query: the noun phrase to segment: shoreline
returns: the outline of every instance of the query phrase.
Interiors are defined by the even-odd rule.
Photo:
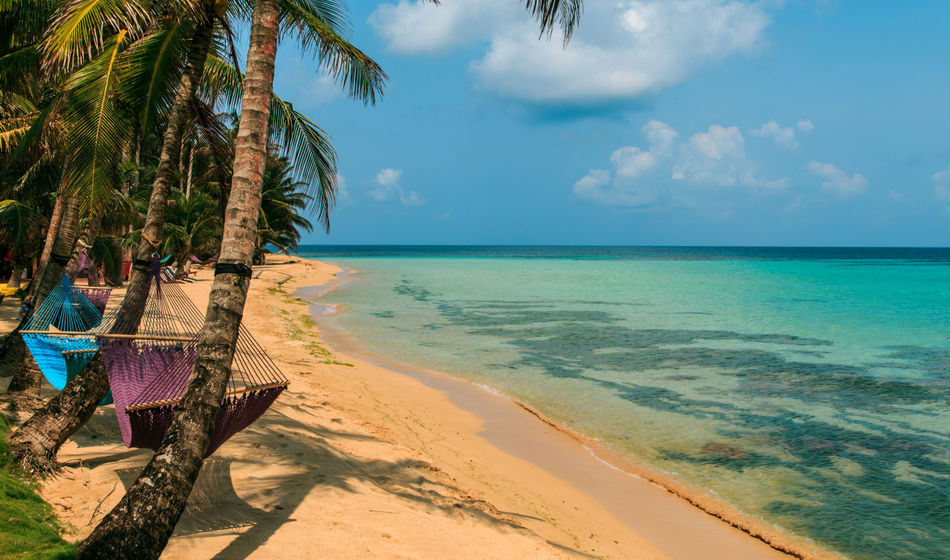
[[[293,294],[298,291],[313,299],[352,275],[323,261],[275,256],[251,284],[244,322],[292,383],[262,418],[227,442],[205,463],[183,516],[161,557],[166,560],[299,558],[301,550],[318,550],[329,558],[483,559],[493,558],[678,560],[684,558],[735,560],[780,559],[790,557],[707,514],[651,482],[635,478],[590,453],[575,437],[525,410],[514,401],[469,382],[444,374],[423,379],[328,347],[325,317],[312,317],[309,303]],[[81,541],[114,505],[153,453],[123,447],[112,406],[104,406],[63,446],[58,457],[65,467],[59,476],[42,481],[42,494],[68,529],[64,538]],[[209,269],[198,270],[198,282],[181,286],[201,309],[205,305],[212,280]],[[539,464],[523,457],[528,445],[541,447],[536,456],[550,458],[554,464]],[[642,526],[623,518],[625,511],[654,527]],[[597,491],[572,482],[585,480],[603,487]],[[613,504],[597,498],[598,493],[616,498]],[[632,494],[623,489],[635,482],[640,489]]]
[[[499,389],[471,381],[463,376],[396,361],[372,351],[332,319],[348,312],[345,305],[322,303],[314,300],[310,307],[314,320],[329,320],[320,326],[322,340],[338,353],[349,358],[359,358],[396,373],[409,376],[445,394],[459,407],[478,416],[487,425],[481,434],[492,444],[509,453],[529,461],[554,474],[566,474],[567,482],[589,493],[622,521],[647,538],[665,536],[641,516],[631,515],[629,509],[616,504],[616,497],[586,483],[584,479],[558,468],[552,457],[541,452],[525,452],[525,442],[498,436],[499,429],[486,412],[494,408],[484,402],[500,398],[519,409],[534,422],[543,424],[581,449],[575,449],[603,466],[632,480],[658,488],[671,497],[708,516],[723,526],[737,530],[786,558],[797,558],[805,560],[844,559],[843,555],[824,549],[814,542],[776,527],[761,519],[745,513],[706,490],[678,480],[674,475],[653,468],[624,453],[614,450],[599,440],[585,435],[564,425],[525,402]],[[302,289],[299,295],[318,299],[357,277],[359,271],[336,262],[308,259],[315,262],[333,265],[341,269],[344,273],[327,284],[316,286],[313,294]],[[517,418],[509,413],[506,417],[508,421],[524,422],[526,418]],[[683,551],[673,548],[674,557],[691,558],[695,556],[679,556]],[[643,493],[643,487],[630,490]],[[708,553],[708,550],[692,550],[696,552]]]

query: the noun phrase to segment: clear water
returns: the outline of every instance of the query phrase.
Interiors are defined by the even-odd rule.
[[[454,373],[501,389],[566,424],[644,462],[712,492],[748,513],[858,559],[946,559],[950,552],[950,250],[514,247],[303,247],[300,255],[321,258],[360,270],[357,278],[324,299],[350,306],[338,322],[374,350],[402,361]]]

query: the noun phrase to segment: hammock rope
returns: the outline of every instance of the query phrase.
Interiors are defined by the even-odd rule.
[[[59,331],[74,333],[85,332],[99,325],[102,320],[103,315],[86,297],[81,291],[72,284],[67,276],[63,275],[59,283],[36,309],[23,330],[28,331],[44,331],[52,327]]]
[[[99,342],[115,400],[117,417],[125,444],[130,447],[158,448],[173,418],[176,406],[185,392],[194,366],[197,342],[205,318],[178,284],[163,282],[161,275],[161,265],[155,257],[151,272],[154,281],[151,285],[145,311],[137,329],[127,329],[135,335],[99,334]],[[250,333],[241,324],[226,392],[206,456],[210,455],[229,438],[252,423],[263,414],[289,383],[276,365]]]

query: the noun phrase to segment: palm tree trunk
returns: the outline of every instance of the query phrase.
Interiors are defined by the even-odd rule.
[[[240,125],[236,141],[232,187],[227,208],[220,257],[208,305],[205,324],[199,337],[193,374],[172,423],[158,451],[120,502],[78,548],[79,558],[158,558],[182,513],[202,464],[227,384],[249,283],[250,264],[253,255],[266,156],[269,109],[272,92],[278,33],[279,0],[256,0],[253,13]]]
[[[78,229],[80,204],[76,197],[67,195],[63,205],[62,216],[49,258],[46,264],[43,275],[34,279],[37,285],[32,304],[37,305],[41,304],[60,280],[71,255],[75,244]]]
[[[33,305],[38,305],[47,297],[60,279],[73,247],[79,218],[79,201],[74,197],[68,197],[64,204],[60,226],[43,277],[34,279],[38,284]],[[25,349],[25,344],[19,361],[8,388],[8,392],[18,392],[39,387],[43,381],[42,375],[31,356]],[[19,344],[23,345],[22,338],[17,336],[20,340]]]
[[[39,282],[43,275],[51,254],[53,245],[56,239],[59,229],[63,212],[63,201],[62,188],[58,197],[57,196],[48,228],[45,244],[38,263],[28,295],[28,299],[35,299],[35,295]]]
[[[191,100],[197,89],[213,36],[213,4],[209,3],[205,19],[199,23],[192,38],[187,66],[180,82],[163,137],[163,146],[149,204],[141,242],[136,253],[136,261],[121,309],[112,329],[112,333],[127,334],[134,333],[144,311],[149,289],[148,262],[154,249],[149,240],[161,241],[163,234],[166,206],[175,178],[175,157],[178,151],[183,127],[188,118]],[[48,471],[56,468],[55,457],[61,444],[90,418],[98,404],[107,393],[109,386],[101,356],[97,354],[90,363],[41,409],[9,437],[10,449],[18,465],[30,471]]]
[[[15,263],[9,279],[6,284],[7,288],[20,288],[21,286],[22,279],[27,269],[17,266]]]
[[[188,164],[185,187],[184,191],[186,200],[191,198],[190,196],[193,178],[194,164],[194,141],[189,138],[188,145],[189,147]]]

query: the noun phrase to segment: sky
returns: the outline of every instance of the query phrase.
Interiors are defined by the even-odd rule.
[[[288,42],[279,50],[275,89],[328,133],[338,154],[341,187],[328,235],[319,229],[305,236],[303,243],[894,246],[950,246],[950,40],[950,4],[940,1],[889,2],[882,0],[587,0],[580,25],[566,48],[559,34],[542,38],[520,0],[443,0],[439,7],[410,0],[375,1],[350,2],[351,42],[379,62],[390,78],[382,100],[370,108],[345,96],[342,88]]]

